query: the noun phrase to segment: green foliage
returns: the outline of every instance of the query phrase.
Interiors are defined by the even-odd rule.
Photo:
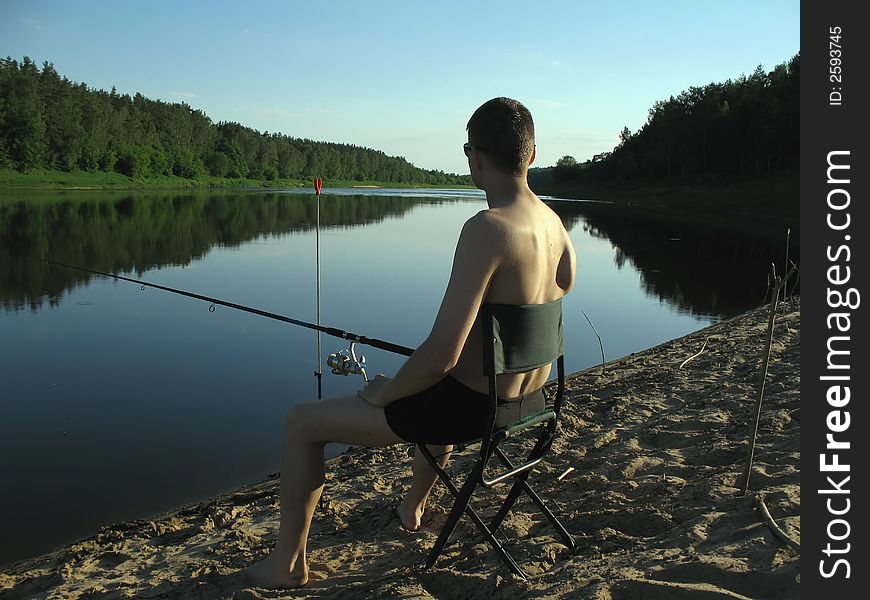
[[[190,149],[186,147],[176,147],[173,153],[172,160],[172,173],[177,176],[194,179],[204,174],[204,168],[202,164]]]
[[[124,145],[118,149],[117,160],[115,166],[115,170],[119,173],[132,177],[138,178],[147,176],[150,169],[150,164],[147,155],[141,147],[137,146]]]
[[[558,160],[555,167],[553,175],[555,180],[559,182],[569,179],[572,175],[577,164],[576,160],[573,156],[565,155]]]
[[[23,171],[44,168],[48,169],[117,172],[136,179],[170,175],[193,179],[204,176],[272,181],[291,178],[308,179],[317,176],[329,179],[441,185],[471,185],[470,177],[419,169],[400,157],[391,157],[373,149],[294,138],[281,134],[262,133],[237,123],[225,122],[215,124],[203,113],[184,103],[168,103],[149,99],[137,93],[132,97],[115,91],[91,90],[84,84],[76,84],[59,75],[52,65],[46,62],[41,70],[26,56],[20,63],[10,58],[0,60],[0,166]]]
[[[656,102],[650,110],[647,121],[641,129],[633,133],[626,127],[619,133],[620,142],[611,152],[598,154],[585,162],[572,165],[560,160],[553,172],[555,181],[649,181],[682,180],[697,181],[765,176],[797,170],[799,159],[799,94],[800,58],[798,53],[788,63],[779,65],[767,74],[760,66],[748,77],[742,76],[734,81],[691,88],[666,100]]]
[[[217,151],[212,153],[207,159],[206,165],[210,174],[219,177],[227,177],[231,167],[231,162],[225,152]]]
[[[21,64],[7,59],[0,61],[0,101],[3,105],[3,119],[1,125],[0,136],[7,156],[13,167],[21,171],[40,166],[45,152],[45,143],[46,127],[43,116],[38,77],[39,71],[29,58],[25,57]]]

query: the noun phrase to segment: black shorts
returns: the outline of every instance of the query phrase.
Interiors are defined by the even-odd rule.
[[[421,392],[396,400],[384,408],[389,427],[401,438],[409,442],[444,445],[469,442],[483,437],[489,416],[489,395],[469,388],[448,374],[446,377]],[[542,388],[514,399],[499,401],[497,423],[503,419],[507,423],[544,410],[546,400]]]
[[[390,428],[401,438],[409,442],[433,444],[451,444],[468,442],[483,437],[489,414],[489,396],[467,387],[448,374],[446,377],[421,392],[396,400],[385,407],[385,415]]]

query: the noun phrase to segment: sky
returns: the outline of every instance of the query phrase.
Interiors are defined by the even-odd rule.
[[[405,158],[420,168],[463,174],[469,171],[461,146],[467,140],[466,125],[473,110],[490,98],[504,95],[519,100],[531,110],[536,126],[537,166],[550,166],[566,154],[582,161],[616,146],[621,129],[639,130],[654,103],[689,88],[749,75],[759,64],[768,71],[799,53],[799,0],[740,0],[709,2],[675,0],[602,2],[581,0],[548,1],[358,0],[249,0],[242,2],[187,0],[0,0],[0,56],[53,63],[59,74],[92,87],[174,102],[185,102],[217,121],[234,121],[261,131],[279,132],[293,137],[366,146]]]

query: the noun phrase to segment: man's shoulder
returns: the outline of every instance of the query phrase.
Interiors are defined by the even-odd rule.
[[[508,221],[496,211],[489,209],[484,209],[475,214],[466,221],[462,232],[472,235],[476,238],[484,238],[501,237],[505,235],[509,225]]]
[[[487,230],[491,230],[496,231],[504,229],[508,224],[508,220],[498,210],[492,209],[483,209],[471,217],[466,222],[466,227],[475,229],[480,231]]]
[[[508,234],[509,225],[503,217],[491,210],[485,209],[475,214],[466,221],[462,229],[461,238],[468,244],[497,251]]]

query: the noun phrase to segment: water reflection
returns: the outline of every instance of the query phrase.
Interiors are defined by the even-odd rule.
[[[45,303],[55,307],[66,291],[89,282],[91,275],[53,267],[29,258],[45,257],[102,271],[142,273],[154,267],[187,265],[205,255],[212,247],[235,247],[265,236],[281,236],[314,228],[317,202],[312,194],[263,193],[211,193],[62,195],[34,200],[0,199],[0,295],[0,307],[12,311],[40,308]],[[786,254],[784,223],[763,224],[698,223],[632,207],[590,202],[550,201],[570,230],[579,225],[591,236],[609,240],[614,247],[614,265],[619,270],[629,263],[641,273],[644,292],[693,315],[727,317],[761,303],[767,292],[767,276],[773,261],[781,272]],[[404,215],[418,204],[437,204],[464,198],[479,199],[479,194],[446,191],[429,195],[408,191],[405,196],[342,189],[321,204],[321,225],[325,230],[351,228]],[[790,259],[799,262],[799,243],[796,233],[790,243]]]
[[[629,264],[640,273],[642,288],[649,295],[693,315],[725,317],[732,316],[762,303],[768,291],[768,277],[771,263],[776,264],[778,273],[784,273],[788,224],[774,220],[734,220],[724,217],[706,221],[629,206],[590,202],[556,201],[551,204],[569,228],[580,225],[590,236],[609,240],[614,247],[614,265],[619,271]],[[789,260],[799,264],[799,234],[796,227],[791,234]]]
[[[37,309],[45,302],[56,307],[65,291],[90,281],[92,275],[56,268],[29,258],[43,257],[100,271],[142,273],[154,267],[187,265],[206,254],[212,247],[234,247],[264,236],[279,236],[312,229],[316,222],[316,201],[313,195],[272,193],[219,194],[213,193],[63,196],[36,200],[0,200],[0,306],[6,310]],[[321,202],[321,227],[326,230],[350,228],[405,214],[416,205],[442,203],[443,199],[394,196],[353,195]]]

